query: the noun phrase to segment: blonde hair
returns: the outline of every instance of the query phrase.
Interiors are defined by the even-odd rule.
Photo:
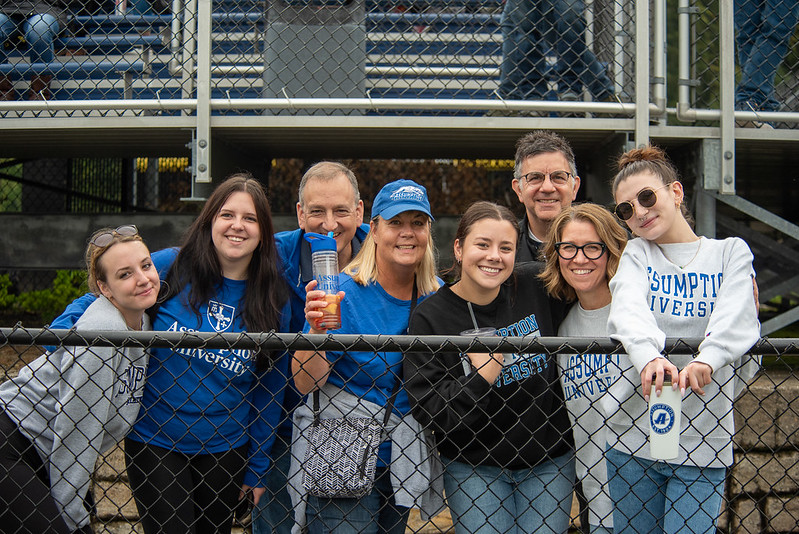
[[[627,241],[627,233],[609,211],[600,205],[589,203],[580,203],[563,209],[559,215],[553,220],[541,253],[545,256],[545,267],[539,276],[549,294],[556,298],[568,301],[576,300],[577,296],[575,291],[565,280],[560,270],[559,263],[559,257],[554,245],[562,239],[563,231],[568,223],[575,221],[582,221],[590,223],[595,229],[600,239],[606,246],[607,254],[606,277],[609,281],[615,274],[619,264],[620,258]]]
[[[364,286],[377,280],[376,244],[373,237],[374,229],[385,220],[378,216],[371,220],[373,225],[363,242],[360,251],[344,269],[343,272],[349,275],[358,283]],[[435,291],[440,287],[437,276],[436,261],[436,253],[432,237],[432,232],[428,232],[428,243],[423,258],[415,270],[417,287],[420,294],[424,295]]]
[[[97,296],[101,294],[97,280],[107,283],[107,274],[100,261],[101,257],[113,246],[118,243],[137,241],[144,243],[138,232],[133,235],[119,235],[114,228],[107,227],[99,229],[93,233],[89,240],[89,243],[85,252],[84,257],[87,273],[87,283],[90,291]],[[111,234],[111,241],[106,245],[101,247],[93,244],[94,240],[101,234]]]

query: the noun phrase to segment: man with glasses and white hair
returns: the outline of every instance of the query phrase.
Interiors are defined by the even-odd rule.
[[[580,178],[577,174],[573,150],[566,140],[554,132],[541,130],[526,134],[517,141],[512,188],[525,207],[525,214],[520,223],[520,230],[523,236],[516,252],[516,262],[534,261],[538,259],[538,252],[554,218],[575,200],[580,184]]]
[[[303,238],[306,232],[325,234],[332,231],[337,244],[339,269],[343,269],[358,252],[362,242],[369,230],[369,224],[363,224],[363,203],[360,197],[357,180],[353,172],[342,163],[323,161],[311,166],[303,176],[299,185],[297,209],[298,230],[275,233],[275,241],[282,264],[282,273],[291,290],[290,300],[291,308],[290,332],[302,332],[305,321],[305,285],[313,279],[310,244]],[[290,463],[290,447],[292,431],[292,413],[302,399],[289,379],[284,402],[284,417],[272,450],[272,466],[267,476],[267,493],[263,495],[253,513],[253,534],[276,533],[289,533],[294,523],[293,508],[286,489],[288,471]]]

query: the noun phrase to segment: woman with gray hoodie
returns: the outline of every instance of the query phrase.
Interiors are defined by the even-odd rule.
[[[97,458],[125,436],[138,415],[148,356],[143,348],[91,347],[62,347],[43,355],[19,371],[17,377],[0,384],[0,522],[3,532],[59,533],[90,532],[89,514],[84,502]],[[149,330],[150,322],[144,311],[155,304],[160,285],[158,274],[147,249],[133,224],[114,229],[106,228],[94,233],[86,250],[89,289],[98,296],[75,325],[77,330],[98,331]]]

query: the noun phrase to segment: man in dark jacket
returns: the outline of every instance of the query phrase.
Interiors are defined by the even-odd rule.
[[[517,250],[516,262],[538,261],[538,251],[545,238],[552,220],[575,200],[580,184],[580,179],[577,174],[574,155],[571,147],[565,139],[554,132],[541,130],[526,134],[517,141],[517,146],[512,187],[525,207],[525,214],[520,223],[522,238]]]

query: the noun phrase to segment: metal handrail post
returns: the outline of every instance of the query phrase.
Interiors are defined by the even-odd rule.
[[[654,103],[657,108],[662,111],[657,121],[661,124],[666,124],[667,86],[666,87],[667,66],[667,54],[666,39],[667,31],[666,0],[654,0],[653,71],[653,80],[652,78]]]
[[[211,49],[212,45],[211,26],[212,0],[199,0],[197,15],[197,42],[198,46],[196,78],[197,96],[197,123],[195,155],[194,178],[194,183],[211,183],[210,159],[211,137],[210,127],[211,117]]]
[[[722,157],[721,162],[721,174],[722,178],[719,191],[722,194],[735,194],[735,119],[734,115],[735,97],[735,48],[733,20],[733,0],[719,0],[719,7],[720,19],[719,24],[720,40],[719,44],[720,54],[720,107],[721,111],[720,132]]]
[[[650,64],[649,57],[649,1],[644,1],[635,2],[635,16],[636,38],[635,48],[636,52],[635,65],[635,100],[636,104],[635,127],[635,146],[647,145],[649,141],[649,99],[650,77],[649,68]]]

